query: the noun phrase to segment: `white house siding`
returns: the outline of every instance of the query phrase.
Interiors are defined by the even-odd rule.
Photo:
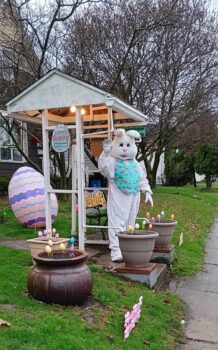
[[[164,180],[165,176],[164,174],[165,172],[164,155],[164,153],[162,153],[157,171],[156,180],[156,184],[160,184],[161,185],[163,184],[162,179]],[[142,168],[145,172],[146,174],[146,169],[143,161],[141,161],[140,164]],[[153,165],[153,160],[152,162],[152,167]]]

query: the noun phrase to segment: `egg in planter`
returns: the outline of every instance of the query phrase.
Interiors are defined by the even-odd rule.
[[[30,228],[34,228],[45,227],[46,223],[45,212],[45,205],[44,182],[44,176],[34,169],[30,167],[25,166],[19,168],[13,175],[10,181],[8,190],[9,200],[12,210],[16,218],[24,225]],[[51,209],[52,223],[54,222],[57,216],[58,210],[58,204],[57,200],[56,195],[52,193],[51,196]]]

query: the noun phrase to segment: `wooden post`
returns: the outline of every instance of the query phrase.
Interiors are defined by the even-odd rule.
[[[111,130],[112,124],[112,117],[113,119],[112,112],[113,114],[112,109],[111,107],[110,107],[108,107],[108,130]],[[112,138],[112,134],[110,133],[108,133],[108,138],[112,139],[110,138]]]
[[[42,126],[43,146],[43,162],[44,182],[45,203],[46,228],[47,229],[52,229],[51,212],[51,201],[50,196],[51,196],[49,191],[50,189],[50,168],[49,149],[49,145],[48,130],[46,130],[47,125],[48,127],[47,110],[43,110],[42,113]]]
[[[76,143],[77,142],[73,141],[72,146],[72,184],[72,190],[75,191],[76,189],[77,184],[76,183],[77,175],[77,171],[76,152]],[[74,193],[72,193],[72,210],[71,227],[72,233],[75,233],[76,231],[76,194]]]
[[[81,107],[77,107],[76,112],[76,146],[77,168],[77,177],[78,199],[78,224],[79,244],[79,248],[80,250],[84,250],[84,243],[85,239],[84,237],[83,216],[84,211],[83,204],[84,204],[83,197],[84,193],[83,188],[83,180],[84,175],[82,161],[82,153],[85,149],[82,149],[82,137],[81,139],[82,131],[82,122]]]

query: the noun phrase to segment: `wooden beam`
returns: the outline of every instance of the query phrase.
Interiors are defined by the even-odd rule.
[[[25,122],[29,123],[28,122],[35,124],[34,123],[38,124],[42,124],[41,118],[36,117],[32,117],[16,114],[12,115],[14,114],[10,114],[9,117],[9,118],[13,118],[13,119]]]
[[[97,124],[95,125],[87,125],[83,126],[84,131],[85,130],[94,129],[108,129],[108,124],[102,124],[104,125]]]
[[[114,113],[113,115],[113,119],[116,120],[130,119],[130,118],[119,113]]]
[[[63,121],[67,121],[71,120],[72,123],[75,123],[76,121],[75,117],[76,116],[67,114],[61,118],[63,118]],[[93,116],[91,115],[87,115],[87,114],[83,116],[82,117],[83,122],[88,122],[93,121]]]
[[[38,124],[42,125],[42,120],[41,115],[35,116],[36,117],[32,116],[32,117],[24,113],[12,113],[8,116],[11,118],[25,122],[29,123]],[[55,125],[58,123],[50,121],[49,120],[49,125]]]
[[[98,106],[92,105],[92,110],[95,111],[100,110],[107,109],[107,106],[103,105]]]
[[[90,117],[93,118],[93,107],[94,106],[90,105]]]
[[[143,122],[130,122],[128,123],[118,123],[114,124],[114,127],[118,128],[119,127],[130,127],[139,126],[143,126],[147,125]]]
[[[85,134],[84,133],[83,138],[88,139],[95,139],[104,138],[108,138],[108,134],[103,134],[95,135]]]
[[[70,115],[68,114],[64,116],[63,117],[52,114],[49,113],[49,120],[57,121],[59,123],[67,124],[65,123],[71,124],[75,123],[75,117],[74,115]],[[108,119],[108,113],[101,113],[103,114],[99,114],[87,115],[87,114],[83,116],[82,117],[83,122],[98,121],[107,121]],[[115,113],[113,117],[114,120],[126,120],[131,119],[118,113]]]
[[[96,121],[107,121],[108,119],[108,114],[107,113],[105,114],[99,114],[93,115],[93,120]]]

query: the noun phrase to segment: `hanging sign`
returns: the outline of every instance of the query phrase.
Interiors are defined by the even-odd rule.
[[[70,147],[71,141],[70,134],[68,128],[64,125],[58,125],[54,130],[52,136],[52,146],[53,150],[59,153],[64,152]]]
[[[134,130],[138,131],[141,137],[141,138],[145,138],[147,131],[146,126],[145,126],[141,125],[143,126],[139,126],[127,127],[125,129],[126,131],[130,130]]]

